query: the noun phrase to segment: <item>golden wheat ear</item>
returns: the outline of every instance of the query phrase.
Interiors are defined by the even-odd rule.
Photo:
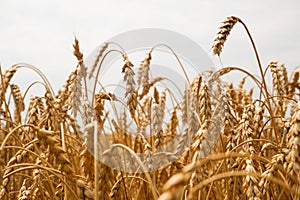
[[[234,26],[239,20],[240,19],[234,16],[231,16],[226,19],[226,20],[222,22],[222,24],[219,29],[219,31],[215,40],[213,46],[212,44],[213,54],[216,55],[220,56],[221,53],[225,42],[226,41],[228,36],[230,33],[230,32]]]

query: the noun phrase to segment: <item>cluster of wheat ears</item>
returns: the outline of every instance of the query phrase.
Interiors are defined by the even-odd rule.
[[[284,65],[272,61],[264,70],[261,65],[257,51],[247,27],[239,18],[232,16],[223,21],[212,47],[213,54],[220,56],[225,42],[235,24],[239,23],[246,29],[255,53],[261,74],[259,78],[240,67],[224,67],[210,74],[210,79],[205,80],[203,74],[198,74],[188,85],[181,99],[173,102],[171,108],[166,102],[173,93],[167,89],[161,90],[157,86],[165,77],[151,77],[149,74],[154,47],[141,63],[136,76],[133,70],[133,66],[125,52],[121,50],[106,51],[110,43],[105,43],[100,50],[93,66],[87,69],[84,64],[77,38],[74,44],[74,54],[78,60],[78,64],[59,92],[55,94],[45,76],[34,66],[22,64],[15,65],[1,73],[0,92],[0,199],[154,199],[166,200],[171,199],[300,199],[300,132],[299,71],[295,70],[289,77]],[[178,135],[191,137],[180,137],[175,144],[173,155],[176,159],[156,170],[140,172],[129,172],[117,170],[98,161],[89,150],[88,146],[92,121],[97,121],[96,127],[117,147],[129,152],[133,159],[137,159],[136,154],[146,154],[147,162],[132,162],[144,170],[158,163],[151,163],[151,155],[155,155],[156,150],[173,141]],[[121,99],[103,89],[92,91],[92,104],[85,101],[86,79],[98,76],[103,59],[112,51],[119,52],[124,59],[124,65],[121,70],[124,75],[125,95]],[[18,85],[11,82],[13,75],[21,68],[28,68],[38,73],[44,81],[45,96],[31,96],[26,109],[24,100],[27,90],[22,94]],[[232,71],[236,71],[244,76],[238,84],[221,82],[220,78]],[[106,109],[106,105],[112,105],[118,101],[125,107],[116,117]],[[75,119],[78,115],[82,116],[82,122],[85,127],[81,134]],[[256,85],[251,89],[244,89],[246,79]],[[273,81],[266,82],[266,76],[270,72]],[[105,154],[109,154],[114,149],[106,149]],[[215,117],[216,113],[222,114],[223,118]],[[184,148],[180,155],[176,152]],[[221,107],[224,112],[217,112]],[[216,87],[210,87],[213,82]]]

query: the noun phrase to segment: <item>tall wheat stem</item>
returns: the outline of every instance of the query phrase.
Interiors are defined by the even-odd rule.
[[[266,82],[264,76],[264,74],[260,59],[258,52],[253,39],[251,35],[249,30],[244,22],[240,19],[237,20],[242,24],[246,31],[253,47],[258,64],[262,79],[262,82],[263,88],[265,91],[265,96],[267,104],[269,108],[270,116],[272,117],[271,124],[274,128],[274,130],[276,135],[277,141],[278,139],[278,128],[277,130],[276,125],[274,119],[273,120],[274,115],[273,111],[271,107],[270,98],[269,100],[269,95]]]
[[[95,186],[94,185],[95,191],[94,198],[95,200],[99,199],[98,194],[99,189],[98,182],[99,178],[98,180],[99,175],[98,166],[98,159],[97,161],[98,153],[98,149],[97,145],[98,137],[97,121],[94,120],[94,162],[95,178],[94,182]]]

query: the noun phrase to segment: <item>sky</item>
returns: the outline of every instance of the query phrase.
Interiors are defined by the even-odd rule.
[[[300,16],[299,8],[300,4],[297,0],[282,1],[278,0],[254,0],[250,1],[236,0],[188,0],[184,1],[166,0],[110,0],[104,1],[100,0],[94,1],[90,0],[82,1],[66,0],[60,1],[54,0],[50,1],[30,0],[23,1],[11,0],[0,0],[0,63],[3,71],[17,63],[28,63],[37,67],[47,76],[56,91],[60,88],[72,70],[74,70],[77,62],[72,53],[72,45],[75,36],[79,39],[81,48],[85,58],[98,46],[103,42],[114,36],[124,32],[142,28],[158,28],[171,30],[183,34],[196,42],[208,53],[216,67],[232,65],[242,67],[258,75],[258,69],[254,54],[245,31],[240,24],[236,25],[226,43],[221,58],[221,64],[219,58],[212,56],[210,49],[221,22],[229,16],[233,15],[242,19],[247,25],[253,37],[259,52],[264,68],[272,61],[278,61],[285,64],[290,71],[300,65],[300,43],[298,39],[300,32],[299,20]],[[26,74],[24,70],[18,75],[19,81],[31,81],[37,77]]]

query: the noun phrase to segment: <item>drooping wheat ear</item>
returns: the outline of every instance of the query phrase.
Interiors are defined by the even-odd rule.
[[[109,43],[106,42],[102,44],[98,51],[98,53],[95,61],[93,65],[88,73],[88,78],[91,79],[98,65],[101,58],[102,58],[103,54],[108,47]]]
[[[149,77],[150,63],[152,58],[151,55],[152,52],[150,50],[149,54],[148,52],[146,58],[142,61],[139,67],[138,76],[138,86],[143,86],[147,85],[149,81]]]
[[[213,51],[213,54],[216,55],[220,56],[222,49],[227,38],[230,33],[230,32],[234,26],[239,20],[239,18],[232,16],[231,16],[226,19],[226,20],[222,22],[222,24],[219,29],[219,31],[217,37],[214,41],[214,43],[212,47]]]

